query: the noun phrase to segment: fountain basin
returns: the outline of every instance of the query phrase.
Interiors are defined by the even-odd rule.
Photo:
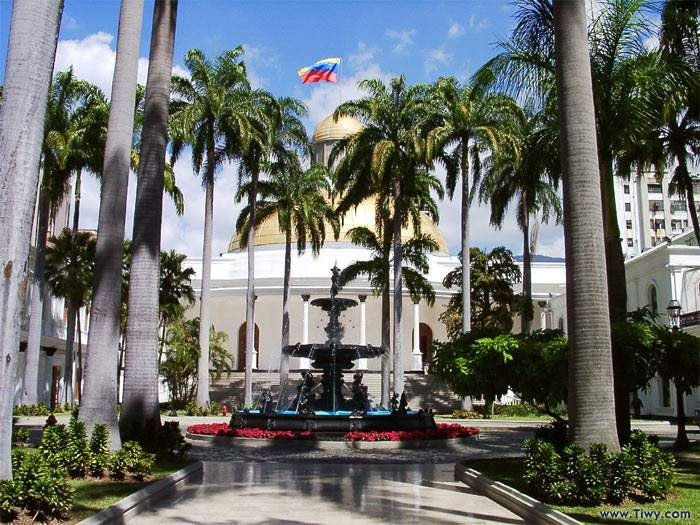
[[[353,415],[346,411],[334,412],[319,412],[312,414],[304,414],[288,411],[283,412],[263,413],[255,411],[233,413],[229,424],[230,428],[255,428],[267,430],[277,430],[327,432],[376,431],[393,431],[432,430],[436,428],[432,413],[418,412],[410,412],[403,415],[386,411],[368,412],[364,414]]]

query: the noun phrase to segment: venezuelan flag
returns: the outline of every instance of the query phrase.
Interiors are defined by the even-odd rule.
[[[298,73],[304,83],[312,83],[324,80],[328,82],[337,83],[337,71],[342,58],[327,58],[317,62],[310,66],[298,70]]]

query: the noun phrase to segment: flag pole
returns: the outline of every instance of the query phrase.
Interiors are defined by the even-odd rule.
[[[342,57],[340,57],[340,72],[339,91],[339,104],[343,103],[342,102],[342,85],[343,81],[342,68]]]

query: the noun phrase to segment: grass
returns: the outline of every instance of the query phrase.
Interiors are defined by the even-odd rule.
[[[75,490],[71,515],[71,519],[66,523],[76,523],[106,508],[148,485],[180,470],[187,466],[190,462],[161,461],[155,464],[153,470],[153,477],[148,481],[138,482],[118,481],[107,478],[99,481],[75,479],[69,481],[70,486]]]
[[[700,470],[696,462],[686,461],[678,461],[676,469],[676,483],[670,500],[650,503],[632,503],[628,505],[590,507],[550,505],[551,507],[567,514],[583,523],[595,524],[650,523],[674,524],[683,523],[697,523],[700,516]],[[521,477],[523,470],[523,460],[519,458],[508,459],[467,461],[463,464],[478,471],[491,478],[497,480],[518,490],[527,493],[527,488]],[[664,519],[664,513],[668,511],[690,511],[690,519]],[[629,511],[629,517],[620,519],[602,518],[601,511]],[[635,517],[634,509],[647,512],[656,511],[661,513],[660,519]]]

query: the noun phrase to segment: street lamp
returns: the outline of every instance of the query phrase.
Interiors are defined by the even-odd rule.
[[[678,328],[680,319],[681,306],[679,300],[673,299],[668,302],[667,310],[670,322],[671,328]]]

